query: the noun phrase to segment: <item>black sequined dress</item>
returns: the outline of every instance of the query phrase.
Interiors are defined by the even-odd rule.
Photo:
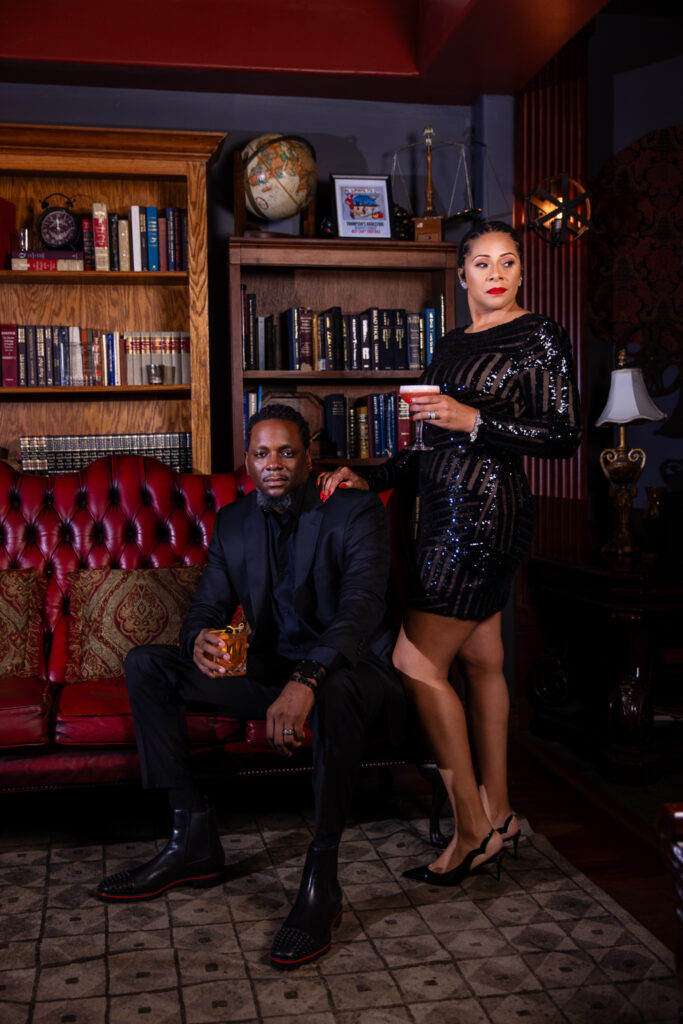
[[[424,611],[467,619],[482,619],[504,608],[517,569],[531,542],[534,516],[533,500],[522,463],[522,456],[569,457],[577,450],[581,434],[581,419],[569,340],[564,329],[545,316],[526,314],[508,323],[473,334],[457,329],[447,334],[436,346],[432,361],[419,383],[438,384],[442,392],[478,409],[483,419],[473,443],[468,433],[450,432],[425,422],[423,439],[435,449],[425,453],[400,453],[368,476],[371,488],[377,491],[413,481],[420,495],[420,524],[417,545],[416,576],[412,585],[411,605]]]

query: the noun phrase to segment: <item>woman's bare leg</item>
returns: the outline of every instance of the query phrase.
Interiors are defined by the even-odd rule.
[[[503,825],[510,813],[510,808],[507,779],[507,749],[509,710],[509,695],[503,672],[503,648],[501,632],[501,615],[498,613],[477,625],[460,649],[457,659],[467,684],[467,701],[470,729],[478,760],[478,767],[485,794],[483,803],[493,825],[498,828]]]
[[[457,826],[455,837],[442,853],[430,866],[433,871],[442,872],[450,870],[459,864],[470,851],[478,847],[492,826],[484,810],[474,773],[468,739],[466,718],[462,702],[449,682],[449,670],[455,656],[479,625],[477,621],[461,620],[412,610],[407,613],[394,650],[394,664],[416,706],[422,724],[432,746],[453,810]],[[493,855],[503,845],[499,835],[494,834],[480,860],[476,858],[472,867]]]

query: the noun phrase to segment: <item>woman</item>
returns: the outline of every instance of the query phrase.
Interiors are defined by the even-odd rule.
[[[522,273],[520,241],[516,233],[505,223],[492,221],[475,225],[462,240],[458,254],[459,284],[467,290],[471,325],[449,332],[437,345],[420,383],[439,384],[441,394],[416,397],[411,402],[412,419],[425,421],[425,440],[434,450],[426,453],[400,453],[364,480],[346,467],[321,476],[322,491],[329,494],[339,485],[383,489],[416,477],[421,503],[416,586],[395,647],[394,662],[415,705],[434,752],[453,810],[456,827],[454,838],[432,864],[406,872],[406,876],[440,885],[455,885],[486,861],[499,861],[504,841],[518,842],[519,824],[510,809],[506,771],[509,698],[503,671],[501,616],[517,569],[532,539],[533,501],[522,466],[521,456],[569,457],[575,452],[581,436],[580,413],[568,338],[563,329],[549,319],[521,308],[516,299]],[[468,710],[482,784],[480,791],[474,772],[463,705],[448,679],[453,659],[458,659],[468,686]]]

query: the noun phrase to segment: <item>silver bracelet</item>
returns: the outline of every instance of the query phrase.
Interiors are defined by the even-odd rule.
[[[475,441],[480,427],[482,423],[482,417],[479,411],[477,411],[476,414],[474,425],[469,435],[470,443]]]

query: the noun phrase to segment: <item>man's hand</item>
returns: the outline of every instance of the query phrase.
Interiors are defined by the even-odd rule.
[[[231,658],[227,653],[224,641],[209,629],[205,628],[198,633],[194,643],[193,654],[193,660],[202,673],[211,678],[217,678],[225,675]]]
[[[291,679],[285,686],[279,696],[268,709],[266,718],[268,743],[281,754],[290,757],[295,749],[301,746],[304,739],[304,723],[313,706],[315,698],[313,692],[306,686]]]

